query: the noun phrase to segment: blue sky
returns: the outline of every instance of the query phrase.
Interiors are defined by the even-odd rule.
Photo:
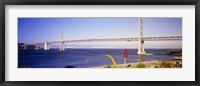
[[[60,33],[64,31],[64,39],[67,40],[81,39],[94,38],[121,38],[138,37],[139,31],[139,25],[138,18],[111,18],[107,17],[109,18],[18,18],[18,42],[21,43],[35,43],[37,39],[41,42],[50,41],[60,40]],[[144,36],[175,36],[182,35],[182,18],[144,18]],[[137,42],[92,42],[88,43],[66,43],[65,46],[68,47],[104,47],[125,48],[137,48]],[[180,41],[159,41],[155,42],[145,42],[145,47],[148,48],[181,48],[182,46],[182,42]],[[55,47],[59,47],[59,44],[52,44],[49,46]]]

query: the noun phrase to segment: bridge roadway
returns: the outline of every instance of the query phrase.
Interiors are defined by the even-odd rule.
[[[138,41],[139,39],[139,37],[136,37],[132,38],[108,38],[94,39],[96,38],[90,39],[84,39],[70,40],[63,40],[62,42],[106,42],[119,41]],[[146,41],[171,41],[182,40],[182,36],[164,36],[162,37],[143,37],[143,40]],[[62,43],[60,42],[62,41],[50,41],[48,42],[46,43]],[[40,43],[36,43],[39,44],[44,44],[44,42],[38,42]]]

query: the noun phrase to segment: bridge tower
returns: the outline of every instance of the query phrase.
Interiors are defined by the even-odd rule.
[[[46,42],[44,44],[44,50],[49,50],[49,44],[50,43]]]
[[[60,47],[60,51],[64,51],[65,50],[64,46],[63,37],[63,32],[61,32],[61,39],[60,43],[61,41]]]
[[[39,47],[36,43],[35,48],[35,50],[39,50]]]
[[[144,55],[145,53],[144,49],[144,45],[143,32],[143,18],[139,18],[139,43],[138,50],[137,54],[140,55]]]
[[[37,38],[35,45],[35,50],[39,50],[38,40]]]
[[[23,45],[23,49],[27,49],[28,44],[27,46],[26,41],[27,40],[25,40]]]

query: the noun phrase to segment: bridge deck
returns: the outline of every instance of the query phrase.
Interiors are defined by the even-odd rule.
[[[139,39],[139,37],[135,37],[133,38],[109,38],[95,39],[96,38],[90,39],[85,39],[71,40],[67,40],[61,41],[64,42],[105,42],[120,41],[138,41]],[[143,38],[145,42],[146,41],[175,41],[182,40],[182,36],[166,36],[162,37],[145,37]],[[60,41],[51,41],[49,42],[47,43],[60,43],[62,42]],[[45,42],[40,42],[36,44],[41,44]]]

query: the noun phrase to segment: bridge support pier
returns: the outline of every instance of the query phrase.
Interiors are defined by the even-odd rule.
[[[35,50],[39,50],[39,46],[37,45],[35,45]]]
[[[61,42],[60,51],[64,51],[65,50],[64,43],[65,42]]]
[[[44,44],[44,50],[49,50],[49,44],[50,43],[46,42]]]
[[[139,37],[139,43],[138,50],[137,54],[140,55],[144,55],[145,53],[144,49],[144,45],[143,32],[143,18],[139,18],[139,32],[140,30]]]
[[[140,55],[145,55],[144,46],[144,40],[140,39],[139,40],[139,45],[137,54]]]
[[[23,49],[27,49],[27,45],[24,45]]]

